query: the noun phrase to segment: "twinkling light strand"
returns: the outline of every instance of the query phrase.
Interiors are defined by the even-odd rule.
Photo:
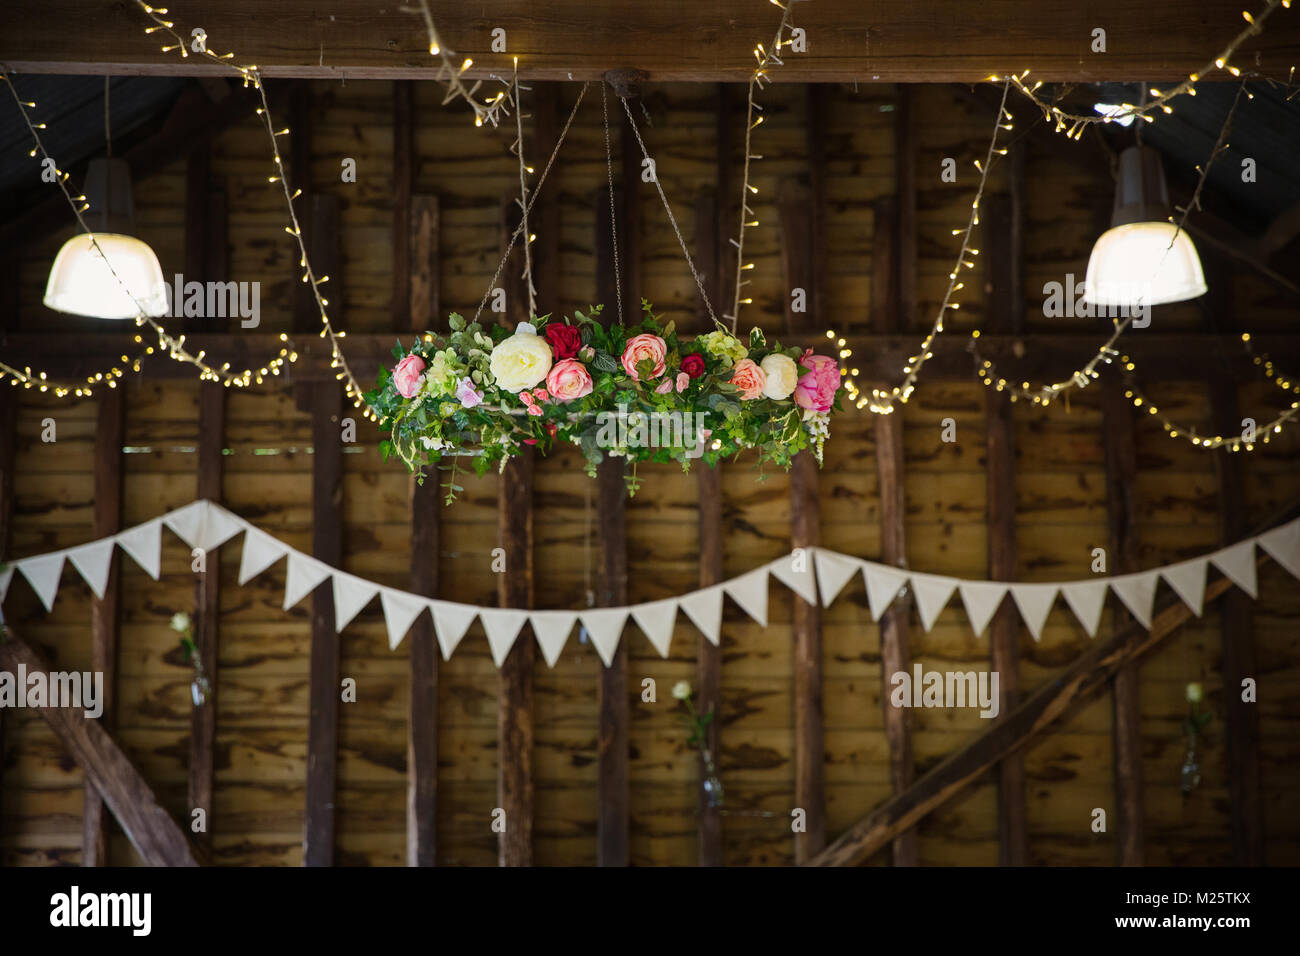
[[[206,363],[203,349],[194,354],[185,347],[186,335],[172,336],[158,320],[148,315],[104,254],[84,216],[90,205],[84,195],[73,197],[67,186],[69,174],[59,169],[48,153],[38,131],[48,124],[32,122],[28,112],[35,104],[21,99],[8,75],[0,74],[12,94],[35,143],[30,155],[54,166],[57,184],[89,244],[133,302],[137,311],[135,319],[137,327],[147,326],[157,335],[157,346],[145,344],[142,334],[134,335],[134,344],[141,347],[134,359],[125,354],[107,369],[87,375],[85,383],[63,382],[26,365],[21,369],[0,361],[0,378],[9,377],[11,385],[51,392],[57,397],[83,397],[93,395],[94,388],[102,384],[113,389],[126,372],[139,373],[144,359],[156,353],[200,369],[200,378],[231,386],[246,387],[255,382],[260,385],[268,375],[279,375],[284,363],[295,361],[297,356],[285,335],[280,336],[284,345],[276,356],[258,370],[247,369],[240,373],[230,373],[229,362],[218,368]]]
[[[1142,104],[1125,103],[1107,115],[1083,115],[1071,113],[1038,96],[1036,91],[1043,85],[1040,80],[1031,86],[1026,83],[1030,70],[1008,76],[1009,80],[1040,109],[1046,121],[1052,123],[1055,131],[1075,140],[1081,139],[1084,130],[1090,126],[1134,118],[1150,123],[1154,120],[1153,114],[1158,110],[1167,113],[1173,113],[1172,101],[1183,94],[1196,96],[1196,83],[1215,71],[1224,71],[1235,77],[1243,76],[1242,70],[1230,62],[1237,51],[1248,39],[1261,33],[1265,22],[1277,7],[1289,8],[1292,0],[1266,0],[1265,5],[1257,15],[1243,9],[1242,16],[1247,25],[1222,50],[1199,70],[1188,74],[1188,78],[1168,90],[1149,89],[1152,99]],[[996,81],[1001,78],[995,74],[989,79]]]
[[[525,158],[521,88],[518,75],[518,58],[514,57],[513,87],[516,106],[515,110],[517,133],[514,149],[518,157],[520,191],[521,195],[517,202],[521,211],[521,226],[524,237],[524,267],[522,277],[525,281],[528,300],[528,316],[536,316],[536,290],[533,278],[531,247],[534,237],[529,231],[528,215],[530,206],[527,175],[532,170],[527,165]]]
[[[419,7],[401,7],[402,12],[419,13],[424,21],[429,43],[429,54],[439,60],[439,67],[435,79],[447,86],[447,93],[442,102],[443,106],[458,99],[468,104],[473,111],[476,126],[490,125],[497,126],[503,114],[508,115],[514,98],[511,92],[511,86],[501,81],[506,88],[480,102],[476,97],[483,81],[475,81],[471,87],[465,87],[462,77],[473,64],[472,59],[467,57],[457,66],[454,60],[456,54],[443,43],[436,29],[427,0],[419,0]]]
[[[753,263],[744,262],[745,229],[759,225],[749,204],[750,196],[759,192],[750,182],[751,161],[763,158],[752,152],[752,133],[764,121],[762,116],[755,117],[755,112],[761,112],[762,108],[757,102],[756,95],[762,89],[771,67],[783,65],[779,48],[792,42],[788,35],[792,30],[792,7],[794,0],[770,0],[783,11],[770,51],[760,43],[753,49],[757,65],[749,80],[739,221],[736,238],[729,240],[736,248],[736,269],[733,307],[730,315],[723,316],[731,322],[731,332],[735,335],[741,306],[753,302],[751,298],[742,296],[743,287],[750,283],[744,279],[744,273],[753,269]]]

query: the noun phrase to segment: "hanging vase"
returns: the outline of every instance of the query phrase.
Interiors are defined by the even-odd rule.
[[[706,807],[712,809],[721,808],[723,801],[723,788],[709,749],[703,749],[701,753],[704,771],[704,775],[701,785]]]
[[[1181,768],[1181,788],[1184,795],[1188,795],[1198,787],[1201,781],[1200,770],[1194,747],[1189,747],[1183,764]]]

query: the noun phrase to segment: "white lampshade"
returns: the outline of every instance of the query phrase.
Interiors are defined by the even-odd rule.
[[[55,311],[98,318],[119,320],[136,318],[142,309],[147,316],[158,317],[168,313],[167,288],[158,258],[146,243],[130,236],[111,233],[94,233],[83,233],[71,238],[62,246],[52,266],[43,303]]]
[[[1205,294],[1207,289],[1198,255],[1190,236],[1170,222],[1131,222],[1108,229],[1095,243],[1087,266],[1085,300],[1096,305],[1117,306],[1150,306],[1186,300]]]

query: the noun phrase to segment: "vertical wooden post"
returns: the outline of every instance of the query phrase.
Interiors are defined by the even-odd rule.
[[[915,179],[915,145],[910,90],[900,85],[895,130],[895,195],[877,203],[873,251],[873,271],[871,313],[873,329],[880,333],[898,332],[909,325],[914,311],[916,274]],[[889,747],[891,789],[896,795],[910,788],[914,773],[910,713],[890,705],[891,674],[910,669],[909,598],[900,598],[882,614],[879,624],[883,723]],[[874,427],[878,484],[881,563],[905,568],[905,483],[901,405],[892,414],[875,416]],[[892,840],[892,859],[895,866],[913,866],[919,861],[915,829],[907,829]]]
[[[1012,404],[1008,393],[985,388],[988,573],[991,580],[1011,581],[1017,577],[1015,446]],[[1024,229],[1017,170],[1013,163],[1010,174],[1012,194],[988,196],[984,214],[989,225],[985,253],[985,279],[986,327],[994,333],[1019,335],[1023,333],[1024,302],[1020,278],[1022,253],[1016,242]],[[1017,752],[1000,761],[997,769],[999,856],[1000,865],[1023,866],[1029,862],[1023,754]],[[999,675],[1000,719],[1006,719],[1019,701],[1019,621],[1011,601],[1005,598],[990,622],[990,668]]]
[[[1131,401],[1124,396],[1122,382],[1109,377],[1102,386],[1103,421],[1106,467],[1110,558],[1109,572],[1113,575],[1137,571],[1137,538],[1135,493],[1136,455],[1134,416]],[[1130,662],[1116,672],[1113,681],[1113,727],[1117,830],[1117,864],[1125,866],[1141,866],[1144,860],[1143,807],[1141,749],[1141,718],[1139,694],[1139,671],[1137,662]],[[1116,632],[1129,626],[1133,619],[1125,609],[1116,606],[1113,619]]]
[[[621,641],[611,664],[600,671],[597,693],[599,715],[598,763],[597,859],[600,866],[626,866],[628,862],[629,792],[628,773],[629,753],[628,732],[627,661],[626,644]],[[625,322],[631,322],[636,313],[635,277],[639,260],[639,233],[629,211],[635,209],[640,155],[619,106],[613,106],[614,115],[622,130],[621,184],[613,197],[619,211],[617,223],[611,223],[609,185],[599,190],[594,238],[597,255],[597,294],[609,323],[617,322],[615,281],[621,281]],[[602,530],[600,584],[596,602],[602,607],[625,605],[628,599],[627,580],[625,459],[608,457],[598,468],[598,525]],[[621,275],[616,275],[611,231],[617,227]]]
[[[208,853],[211,849],[213,826],[213,764],[217,707],[220,629],[220,555],[215,552],[204,556],[204,569],[196,580],[195,591],[197,653],[209,686],[203,703],[193,708],[189,759],[188,800],[190,809],[203,808],[207,830],[194,835],[195,843]],[[196,484],[198,498],[220,503],[222,495],[225,410],[226,389],[220,383],[200,383],[198,471]]]
[[[15,440],[18,402],[14,387],[0,389],[0,562],[8,559],[11,545],[14,486],[14,479],[16,468],[16,444]],[[5,713],[0,709],[0,811],[3,810],[3,777],[5,765]]]
[[[334,806],[336,786],[339,691],[339,638],[335,628],[335,611],[331,587],[322,585],[312,593],[308,752],[304,841],[304,866],[331,866],[334,861]],[[341,441],[342,395],[339,385],[333,381],[306,387],[307,406],[312,416],[313,464],[313,556],[335,567],[341,565],[342,535],[342,452]],[[311,237],[318,273],[330,275],[337,298],[342,301],[339,246],[339,206],[337,196],[325,194],[313,196]]]
[[[419,615],[410,634],[411,676],[408,737],[407,866],[431,866],[436,864],[436,826],[438,734],[438,656],[431,618],[426,614]],[[440,210],[438,196],[414,196],[410,216],[410,285],[407,294],[409,331],[417,333],[437,327],[440,320]],[[412,530],[411,549],[411,591],[431,598],[437,595],[439,583],[439,482],[435,471],[421,485],[412,476],[410,490]]]
[[[397,79],[394,83],[393,154],[393,222],[392,245],[393,279],[391,307],[392,311],[392,328],[396,330],[407,329],[410,323],[411,249],[412,190],[414,174],[413,81]]]
[[[532,866],[533,859],[534,791],[533,778],[534,717],[533,712],[533,674],[537,650],[531,627],[526,623],[500,669],[498,705],[498,806],[505,811],[506,828],[499,836],[499,865],[504,866]],[[534,600],[533,543],[533,485],[534,457],[530,448],[509,461],[500,477],[498,496],[498,542],[504,550],[507,573],[498,576],[498,597],[501,607],[532,608]],[[510,326],[529,319],[527,294],[520,276],[522,269],[522,235],[503,273]],[[518,223],[519,205],[512,199],[503,202],[502,251]]]
[[[314,97],[308,80],[296,80],[291,90],[289,108],[289,160],[290,184],[303,192],[296,205],[300,227],[305,236],[315,237],[317,233],[314,223],[316,197],[311,174],[311,162],[314,128],[313,115]],[[292,255],[290,264],[294,306],[293,329],[297,332],[319,332],[319,313],[310,286],[301,281],[302,271],[297,255]],[[330,275],[332,283],[336,281],[334,274],[324,269],[314,245],[308,243],[317,275]]]
[[[121,457],[123,442],[125,407],[124,388],[103,388],[99,392],[94,463],[95,477],[94,537],[98,539],[121,531],[122,481]],[[103,674],[103,710],[101,721],[108,731],[114,724],[116,666],[119,629],[120,579],[119,562],[113,562],[104,596],[92,599],[92,670]],[[108,866],[107,825],[102,797],[88,780],[85,788],[82,866]]]
[[[186,160],[185,238],[184,278],[186,282],[193,281],[205,282],[215,278],[206,274],[206,248],[208,240],[209,193],[211,154],[207,149],[195,149]],[[209,324],[209,320],[189,318],[177,322],[183,332],[214,331]],[[167,283],[171,287],[170,276]]]

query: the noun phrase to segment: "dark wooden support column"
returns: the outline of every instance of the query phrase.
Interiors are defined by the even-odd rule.
[[[598,762],[597,861],[600,866],[626,866],[628,862],[629,798],[629,716],[626,643],[622,641],[609,667],[601,669],[597,691],[599,715]],[[625,459],[608,457],[598,468],[598,525],[601,529],[601,573],[597,602],[598,606],[621,606],[628,602]],[[640,152],[616,102],[610,106],[623,133],[619,185],[615,190],[620,276],[625,323],[637,316],[635,279],[639,262],[639,233],[635,214]],[[597,254],[597,296],[605,307],[606,323],[617,322],[615,275],[608,184],[598,191],[594,242]]]
[[[335,628],[335,612],[332,589],[326,584],[312,593],[308,753],[303,864],[309,866],[333,866],[335,828],[334,809],[338,747],[339,683],[339,637]],[[313,556],[319,560],[337,567],[342,563],[342,440],[343,394],[337,381],[308,385],[303,394],[304,406],[312,415],[313,465]],[[311,246],[317,274],[330,275],[336,301],[343,301],[338,223],[339,207],[337,195],[314,195],[311,204]],[[337,308],[332,317],[338,322]]]
[[[394,82],[393,127],[393,222],[392,247],[393,276],[392,297],[392,329],[405,329],[410,327],[410,295],[413,263],[411,256],[412,224],[412,196],[414,173],[414,161],[413,81],[399,81]]]
[[[121,531],[122,483],[121,459],[125,416],[125,397],[123,387],[99,389],[94,468],[95,483],[94,536],[97,540]],[[103,673],[103,711],[100,721],[110,731],[114,723],[116,663],[119,629],[120,581],[120,562],[114,561],[103,598],[92,598],[92,670]],[[87,781],[85,794],[82,862],[84,866],[103,866],[108,864],[107,847],[107,820],[104,814],[104,802],[92,782]]]
[[[1011,581],[1017,578],[1015,431],[1010,393],[985,387],[988,574],[991,580]],[[1019,335],[1024,332],[1024,300],[1022,286],[1022,251],[1017,242],[1024,230],[1017,168],[1012,164],[1008,174],[1012,194],[988,196],[983,214],[988,225],[985,246],[985,297],[987,330],[1000,334]],[[1023,756],[1015,752],[1002,761],[997,768],[999,861],[1003,866],[1023,866],[1029,862],[1028,835]],[[1019,701],[1019,650],[1020,622],[1011,600],[1005,598],[995,613],[989,627],[990,668],[999,675],[1000,713],[1005,720]]]
[[[295,82],[290,93],[289,108],[289,181],[291,186],[302,191],[295,203],[299,224],[305,236],[313,238],[317,235],[314,222],[316,197],[311,174],[312,145],[314,137],[314,97],[308,81],[300,80]],[[309,285],[302,282],[302,271],[297,254],[290,254],[290,273],[294,299],[293,329],[297,332],[320,332],[319,312]],[[337,279],[333,272],[325,269],[315,245],[309,242],[307,246],[317,275],[330,275],[332,285]],[[341,295],[327,296],[341,303]]]
[[[410,632],[411,680],[408,739],[407,866],[431,866],[436,864],[436,835],[439,659],[431,617],[421,613]],[[414,197],[410,214],[410,283],[407,291],[409,332],[416,333],[440,327],[440,209],[438,196],[423,195]],[[411,549],[411,586],[413,593],[436,597],[439,583],[439,477],[432,471],[421,485],[412,476],[410,490],[412,530]]]
[[[896,194],[877,203],[873,250],[871,318],[874,332],[895,333],[909,325],[915,301],[915,140],[910,112],[910,90],[900,87],[895,130],[895,168]],[[898,599],[883,613],[879,621],[882,711],[889,752],[891,785],[896,796],[911,787],[914,770],[909,710],[890,706],[891,674],[910,670],[909,621],[910,596]],[[905,530],[906,502],[902,423],[902,405],[891,414],[875,416],[874,427],[880,511],[880,544],[882,564],[906,567]],[[895,866],[914,866],[919,861],[916,833],[908,828],[893,838],[892,857]]]
[[[9,559],[12,535],[12,524],[16,454],[16,427],[19,402],[14,387],[0,389],[0,562]],[[0,709],[0,810],[3,810],[3,777],[5,764],[5,713]]]
[[[1136,453],[1134,413],[1131,401],[1125,397],[1122,383],[1111,376],[1103,383],[1102,392],[1109,534],[1109,573],[1115,575],[1137,572],[1136,479]],[[1115,805],[1114,821],[1117,838],[1117,864],[1125,866],[1141,866],[1144,860],[1141,742],[1141,723],[1138,664],[1134,662],[1116,670],[1113,682]],[[1119,632],[1130,626],[1134,618],[1125,610],[1116,605],[1113,619],[1115,631]]]
[[[206,831],[194,835],[195,842],[208,854],[212,842],[214,751],[217,707],[220,630],[220,600],[221,568],[219,552],[204,555],[204,569],[197,578],[195,588],[195,633],[199,659],[209,686],[203,703],[193,708],[189,760],[188,802],[191,810],[199,808],[204,810]],[[226,388],[217,383],[200,383],[199,435],[197,497],[217,502],[222,499],[224,434]]]

